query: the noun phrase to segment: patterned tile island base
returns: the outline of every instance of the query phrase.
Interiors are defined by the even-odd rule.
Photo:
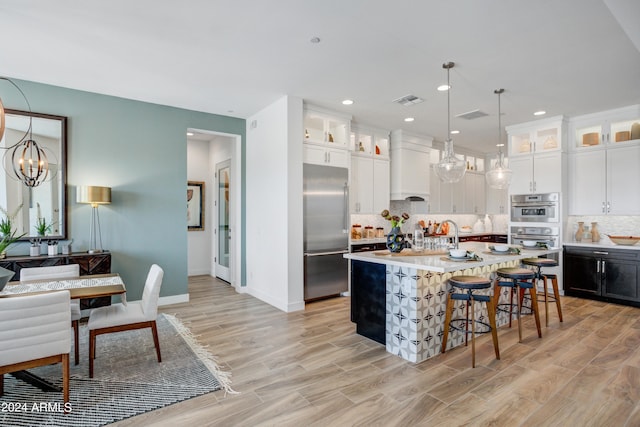
[[[417,363],[439,354],[441,350],[447,295],[449,291],[448,278],[457,275],[474,275],[491,277],[497,269],[505,267],[514,267],[519,265],[519,259],[485,266],[445,273],[437,273],[413,268],[390,265],[386,265],[386,350],[411,362]],[[464,344],[464,333],[451,329],[448,341],[447,349]],[[475,303],[476,319],[488,322],[485,304]],[[457,301],[455,307],[454,317],[464,317],[465,309],[465,302]],[[508,324],[509,313],[498,311],[497,326]],[[508,302],[508,289],[500,298],[501,303]],[[492,293],[491,288],[485,293]]]

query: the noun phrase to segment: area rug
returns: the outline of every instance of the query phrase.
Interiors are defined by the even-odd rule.
[[[71,361],[70,397],[71,413],[63,414],[62,392],[44,392],[9,375],[5,375],[4,396],[0,398],[0,426],[101,426],[150,411],[217,390],[234,393],[230,386],[230,374],[219,369],[215,359],[207,349],[201,345],[185,326],[175,316],[160,314],[157,321],[162,358],[162,364],[157,361],[150,329],[136,330],[98,336],[93,379],[88,377],[88,330],[85,324],[80,327],[80,365],[73,365],[73,349],[70,356]],[[29,371],[57,385],[61,385],[62,367],[58,364],[33,369]]]

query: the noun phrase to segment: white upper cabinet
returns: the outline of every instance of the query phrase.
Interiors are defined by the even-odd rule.
[[[569,135],[570,141],[569,146],[572,151],[577,151],[594,148],[601,146],[613,146],[635,142],[640,142],[640,105],[633,106],[592,114],[580,116],[571,119],[569,126]]]
[[[608,149],[586,150],[574,152],[570,157],[570,172],[569,215],[640,215],[640,167],[640,145],[635,144],[626,146],[615,146]]]
[[[351,176],[350,197],[351,213],[365,214],[378,213],[389,208],[390,192],[389,132],[353,123],[350,140],[351,160]]]
[[[521,194],[559,192],[563,192],[563,168],[565,161],[563,150],[566,138],[567,126],[565,120],[559,116],[551,118],[507,127],[509,146],[509,164],[513,174],[511,183],[509,187],[509,194]]]
[[[305,106],[303,119],[304,133],[302,137],[304,142],[303,159],[304,163],[310,163],[349,168],[350,164],[350,154],[349,150],[350,134],[350,117],[317,109],[317,107]]]

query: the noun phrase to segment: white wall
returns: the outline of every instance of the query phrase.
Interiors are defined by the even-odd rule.
[[[303,292],[302,198],[302,100],[298,98],[284,97],[247,119],[246,174],[246,238],[247,289],[250,294],[286,312],[304,309]]]

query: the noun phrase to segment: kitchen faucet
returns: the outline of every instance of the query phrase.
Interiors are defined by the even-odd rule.
[[[454,237],[454,248],[457,249],[459,248],[459,234],[458,225],[453,221],[449,219],[445,219],[440,224],[437,229],[436,233],[441,233],[443,224],[446,222],[448,222],[453,225],[455,234]]]

